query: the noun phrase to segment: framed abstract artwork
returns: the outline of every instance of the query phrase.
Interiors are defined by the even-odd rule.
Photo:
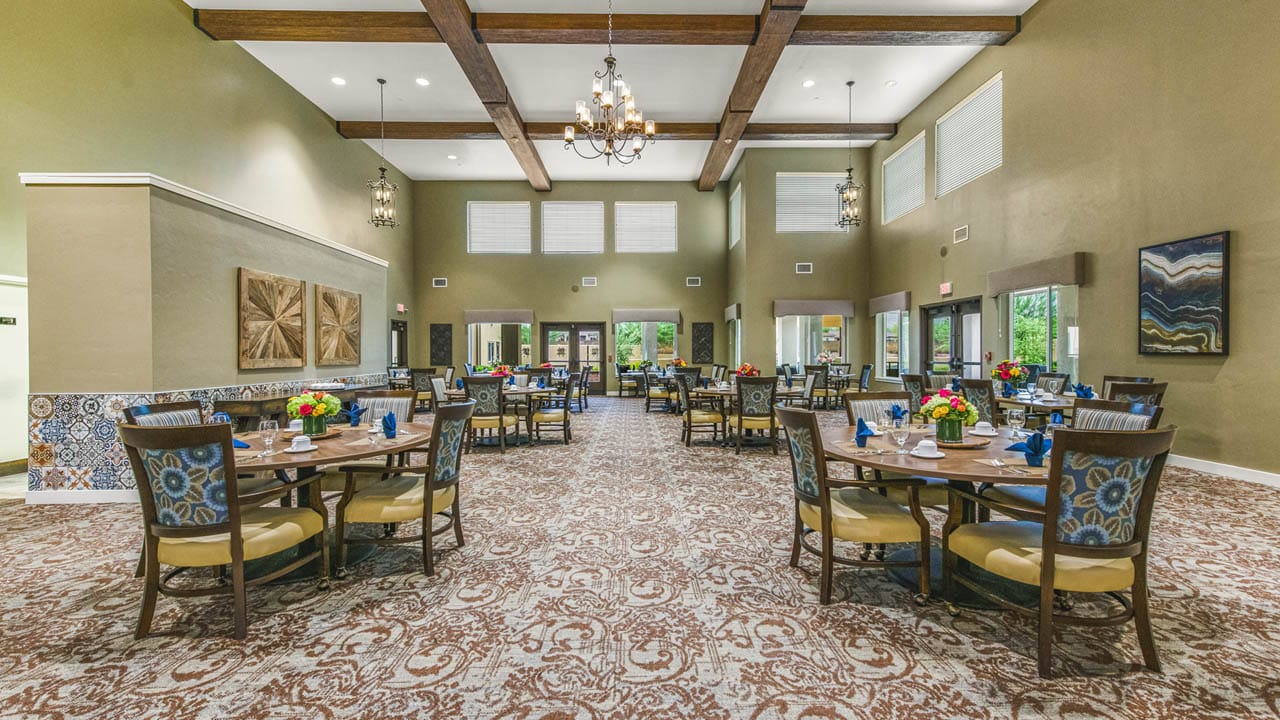
[[[240,369],[304,367],[306,358],[305,281],[298,280],[242,267],[238,269],[238,365]]]
[[[361,360],[361,294],[317,284],[315,291],[316,313],[316,366],[340,366],[359,365]]]
[[[1227,355],[1228,351],[1228,283],[1229,231],[1222,232],[1141,248],[1139,252],[1139,354]]]

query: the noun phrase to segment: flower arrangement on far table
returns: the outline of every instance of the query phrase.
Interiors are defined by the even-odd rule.
[[[681,368],[689,366],[688,364],[683,358],[676,357],[671,362],[671,366]]]
[[[963,426],[976,424],[979,418],[976,408],[962,397],[945,388],[937,391],[936,395],[927,395],[922,399],[920,414],[936,421],[938,442],[958,443],[963,441]]]
[[[288,400],[286,408],[288,416],[292,419],[303,419],[303,433],[310,436],[323,435],[327,430],[327,417],[338,415],[342,408],[342,404],[338,397],[321,391],[315,391],[301,394]]]
[[[1028,373],[1026,369],[1022,367],[1017,360],[1004,360],[995,367],[992,371],[992,378],[1008,382],[1012,382],[1016,383],[1025,377]]]
[[[540,368],[546,369],[550,369],[554,367],[553,366],[550,362],[545,362],[540,365]]]
[[[502,364],[497,366],[492,371],[488,372],[490,376],[497,377],[506,377],[511,375],[512,371],[509,365]]]
[[[818,354],[816,358],[818,364],[827,365],[841,362],[841,358],[826,351],[823,351]]]
[[[760,375],[760,370],[749,363],[744,363],[736,369],[736,375],[740,377],[755,377]]]

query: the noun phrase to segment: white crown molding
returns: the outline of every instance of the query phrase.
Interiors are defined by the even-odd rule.
[[[1280,474],[1242,467],[1191,457],[1170,454],[1167,462],[1171,465],[1271,487],[1280,488]]]
[[[26,491],[26,504],[86,504],[109,503],[127,503],[136,504],[140,502],[137,490],[133,489],[112,489],[108,490],[56,490]]]
[[[316,235],[189,187],[150,173],[19,173],[20,183],[29,186],[73,185],[126,186],[149,186],[165,190],[301,238],[385,268],[389,266],[388,261],[348,246]]]
[[[23,276],[7,275],[0,274],[0,284],[7,285],[24,286],[22,287],[28,286],[28,278]]]

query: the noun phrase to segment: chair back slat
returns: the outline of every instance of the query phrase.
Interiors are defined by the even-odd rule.
[[[360,424],[369,424],[374,422],[374,416],[381,411],[394,413],[398,422],[412,422],[416,400],[417,390],[402,390],[398,391],[366,391],[355,395],[354,402],[368,411],[361,416]]]
[[[911,397],[909,393],[897,391],[888,392],[870,392],[844,396],[847,418],[850,426],[855,426],[858,418],[872,422],[881,423],[885,413],[895,405],[907,410],[909,419]]]

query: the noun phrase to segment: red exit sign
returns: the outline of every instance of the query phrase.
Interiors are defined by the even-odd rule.
[[[952,283],[950,282],[944,282],[939,284],[939,295],[944,297],[952,294],[953,290]]]

